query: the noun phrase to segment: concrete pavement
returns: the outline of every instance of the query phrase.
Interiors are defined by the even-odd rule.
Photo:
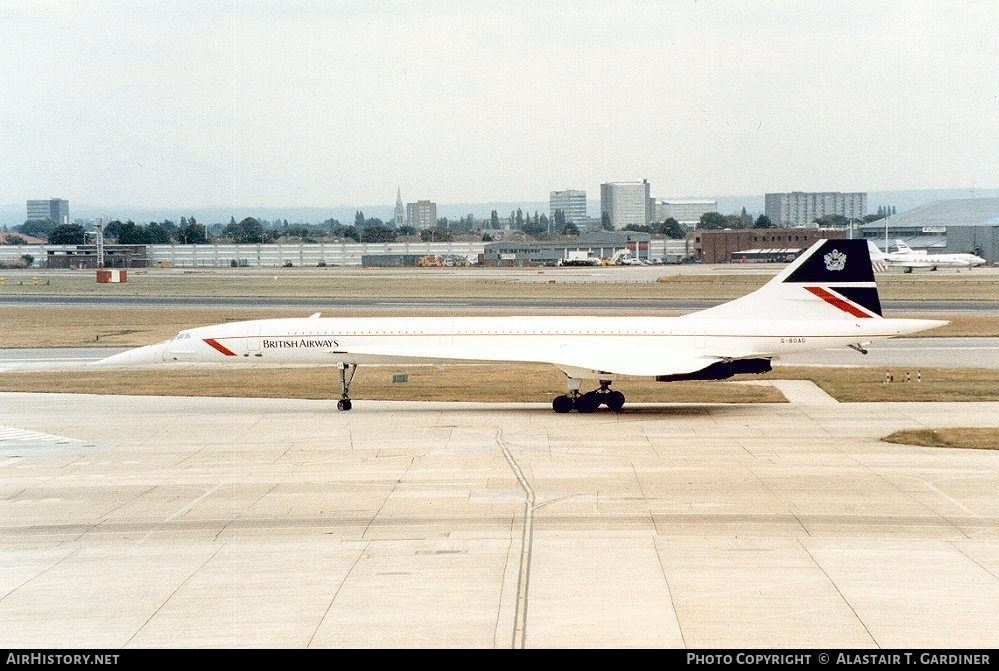
[[[545,404],[473,404],[355,401],[352,412],[337,412],[333,401],[0,393],[0,644],[7,648],[627,648],[995,648],[999,640],[999,451],[924,448],[883,443],[878,439],[900,428],[995,425],[999,403],[831,403],[801,386],[790,385],[788,404],[629,404],[621,414],[557,415]]]

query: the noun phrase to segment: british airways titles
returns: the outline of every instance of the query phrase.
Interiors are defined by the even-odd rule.
[[[339,347],[339,342],[335,339],[262,339],[262,347],[266,349],[275,348],[324,348]]]

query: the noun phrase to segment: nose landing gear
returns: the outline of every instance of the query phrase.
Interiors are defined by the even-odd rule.
[[[349,411],[352,407],[351,399],[349,397],[349,386],[356,371],[357,365],[355,364],[342,363],[338,365],[341,391],[341,397],[337,404],[337,409],[341,411]]]

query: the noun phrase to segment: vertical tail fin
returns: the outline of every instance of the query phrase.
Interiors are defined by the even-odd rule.
[[[882,312],[867,240],[819,240],[762,287],[742,298],[696,313],[703,317],[733,318],[822,320],[839,319],[877,318],[882,316]]]
[[[867,241],[869,253],[872,261],[877,261],[886,259],[888,255],[879,248],[877,246],[871,239]]]
[[[823,298],[843,311],[858,317],[864,310],[880,317],[882,313],[868,246],[865,240],[824,240],[817,243],[803,254],[801,264],[794,268],[783,281],[787,283],[802,285],[808,291]],[[846,304],[837,304],[824,297],[831,292],[846,299]]]
[[[868,248],[873,270],[876,272],[883,272],[887,270],[887,263],[889,255],[879,249],[873,241],[868,240]]]

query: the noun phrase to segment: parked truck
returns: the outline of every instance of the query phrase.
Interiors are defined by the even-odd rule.
[[[568,250],[565,257],[559,260],[559,266],[594,266],[599,264],[600,260],[587,250]]]

